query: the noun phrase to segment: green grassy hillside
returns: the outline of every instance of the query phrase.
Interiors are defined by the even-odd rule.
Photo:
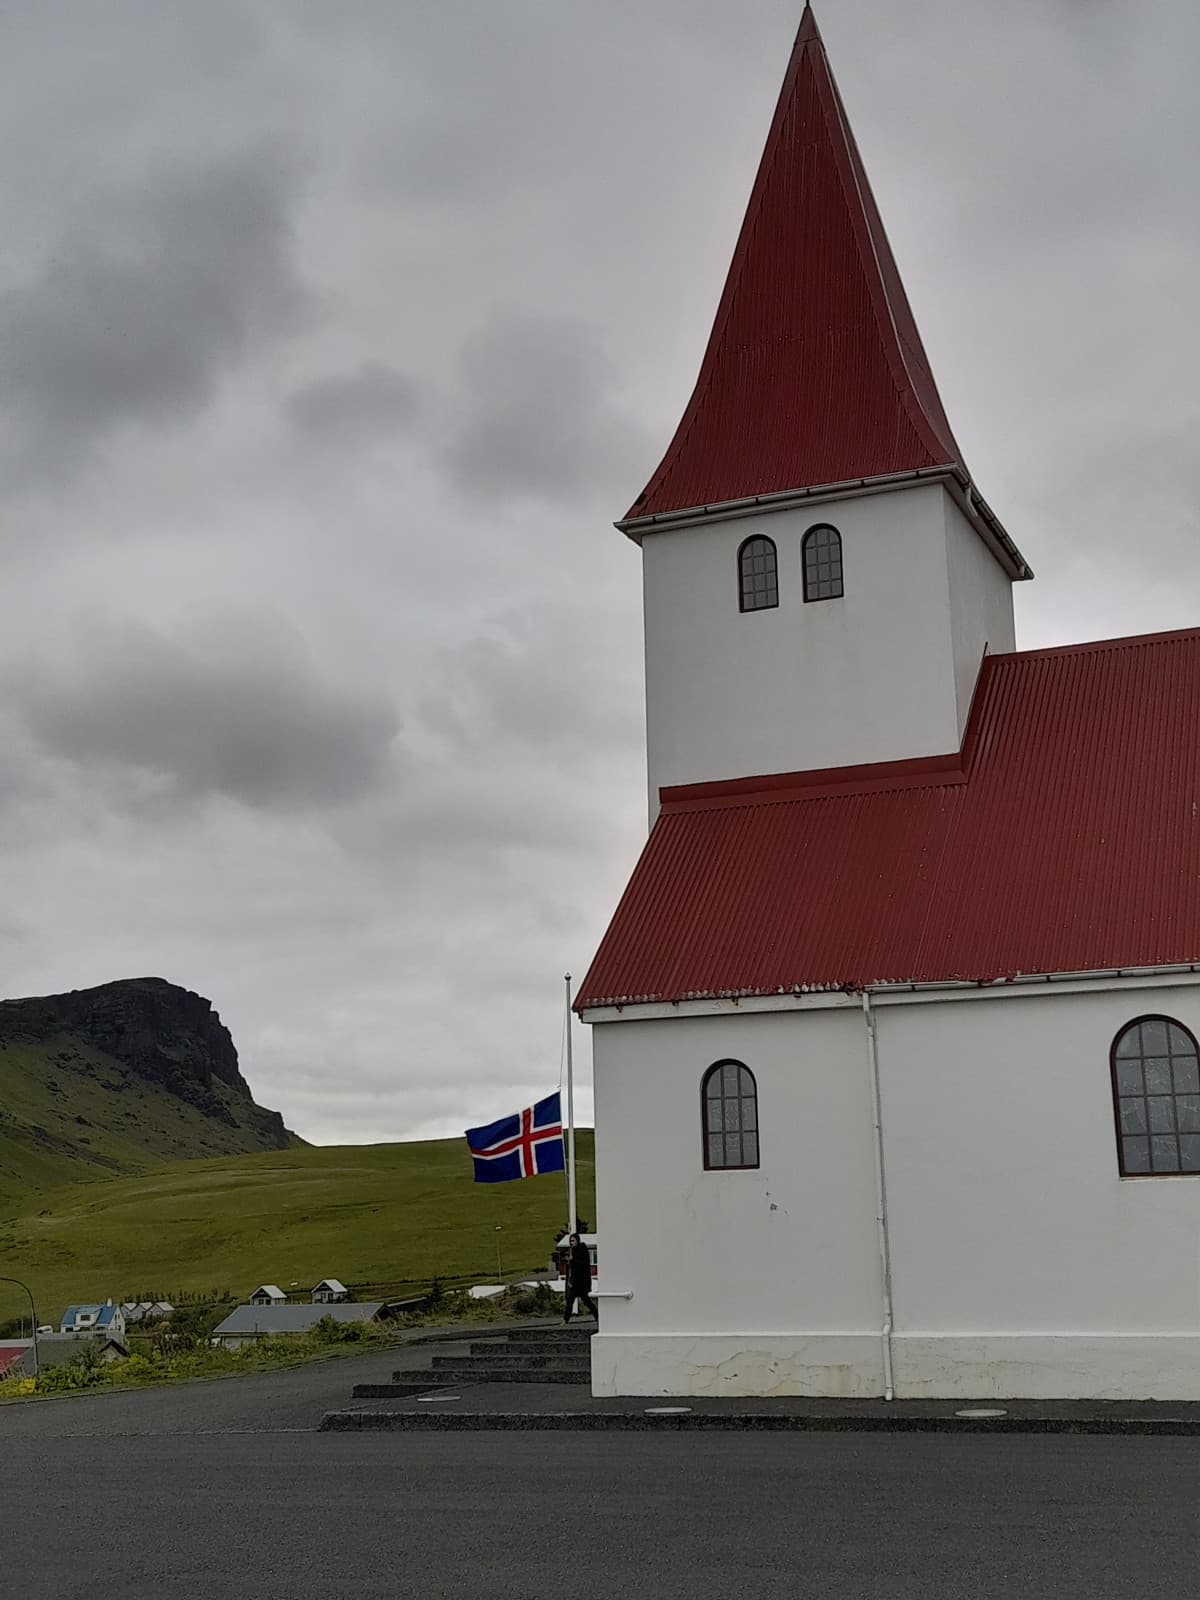
[[[497,1185],[475,1185],[464,1141],[458,1140],[350,1147],[306,1147],[213,1160],[181,1162],[133,1177],[103,1176],[35,1197],[16,1220],[0,1224],[0,1270],[32,1285],[42,1320],[54,1320],[71,1301],[227,1287],[240,1300],[262,1281],[307,1286],[336,1275],[366,1298],[367,1285],[395,1296],[435,1275],[493,1282],[499,1238],[506,1280],[547,1264],[554,1236],[566,1216],[565,1179],[560,1175]],[[580,1213],[594,1220],[593,1144],[591,1131],[578,1133]],[[0,1283],[0,1321],[21,1310],[20,1294]]]
[[[156,1083],[139,1077],[121,1063],[68,1035],[42,1043],[5,1042],[0,1048],[0,1219],[31,1208],[33,1196],[71,1182],[147,1171],[168,1160],[260,1150],[265,1140],[253,1117],[259,1108],[215,1077],[210,1092],[235,1121],[219,1120]]]

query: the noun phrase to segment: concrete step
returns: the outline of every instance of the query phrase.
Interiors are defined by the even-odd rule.
[[[375,1383],[362,1383],[352,1386],[352,1398],[356,1400],[363,1399],[408,1398],[413,1396],[430,1392],[440,1386],[427,1375],[424,1382],[411,1381]]]
[[[469,1359],[503,1364],[522,1363],[535,1365],[562,1360],[573,1362],[590,1362],[590,1351],[585,1347],[577,1347],[573,1344],[561,1347],[544,1345],[514,1349],[511,1345],[491,1347],[472,1344]],[[434,1365],[440,1360],[462,1361],[464,1357],[440,1357],[434,1356]]]
[[[489,1352],[519,1355],[538,1356],[551,1353],[587,1354],[590,1349],[590,1339],[574,1338],[555,1340],[533,1340],[523,1336],[510,1338],[504,1343],[489,1344],[482,1341],[471,1342],[471,1355],[483,1355]]]
[[[487,1358],[481,1357],[456,1359],[452,1357],[434,1358],[432,1369],[437,1372],[448,1370],[458,1371],[484,1369],[493,1371],[541,1373],[548,1376],[556,1373],[581,1371],[590,1374],[591,1366],[588,1356],[575,1357],[559,1356],[549,1357],[510,1357],[496,1356]]]
[[[596,1324],[589,1318],[584,1322],[577,1322],[552,1328],[521,1330],[506,1336],[510,1342],[545,1344],[576,1343],[587,1344],[596,1330]]]
[[[478,1385],[499,1383],[590,1384],[590,1369],[586,1366],[529,1368],[523,1367],[502,1367],[464,1362],[458,1366],[448,1366],[424,1374],[424,1389],[461,1384]],[[408,1369],[394,1373],[394,1383],[407,1386],[420,1379],[418,1374]]]

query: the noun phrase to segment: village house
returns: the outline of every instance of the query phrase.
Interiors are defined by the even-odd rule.
[[[1033,576],[1013,537],[980,493],[951,430],[811,10],[806,9],[695,390],[663,461],[618,527],[640,546],[643,568],[650,837],[576,1001],[594,1031],[597,1208],[606,1246],[600,1330],[592,1342],[593,1389],[604,1395],[1200,1398],[1200,1313],[1195,1264],[1200,1225],[1200,629],[1017,651],[1012,588]]]
[[[121,1307],[127,1325],[140,1324],[151,1324],[169,1319],[174,1313],[174,1306],[168,1301],[123,1302]]]
[[[314,1304],[325,1304],[341,1302],[349,1299],[349,1290],[337,1279],[324,1279],[312,1289],[311,1299]]]
[[[44,1335],[39,1333],[37,1341],[37,1359],[39,1370],[69,1364],[84,1354],[97,1355],[106,1364],[129,1358],[129,1350],[123,1335],[117,1336],[103,1332],[61,1333]],[[31,1359],[25,1361],[25,1372],[29,1372],[32,1364]]]
[[[110,1299],[104,1304],[85,1304],[69,1306],[64,1313],[60,1325],[60,1333],[64,1335],[84,1335],[112,1339],[123,1344],[126,1336],[126,1318],[124,1310]]]
[[[324,1303],[292,1305],[266,1305],[259,1303],[238,1307],[215,1328],[211,1337],[213,1344],[233,1348],[268,1337],[298,1336],[310,1333],[322,1319],[329,1318],[341,1324],[367,1324],[377,1320],[384,1308],[384,1302],[364,1303]]]
[[[287,1295],[278,1285],[266,1284],[256,1288],[249,1297],[249,1305],[262,1306],[285,1304],[287,1300]]]
[[[0,1339],[0,1381],[11,1378],[33,1376],[33,1364],[31,1356],[31,1339]]]

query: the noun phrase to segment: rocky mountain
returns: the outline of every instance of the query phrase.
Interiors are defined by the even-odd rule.
[[[240,1070],[234,1042],[208,999],[157,978],[123,980],[65,994],[0,1002],[0,1213],[29,1192],[104,1174],[141,1172],[164,1161],[285,1148],[300,1142],[285,1129],[280,1115],[257,1105]]]

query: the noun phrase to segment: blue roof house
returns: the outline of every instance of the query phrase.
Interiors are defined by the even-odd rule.
[[[123,1310],[110,1299],[105,1304],[85,1304],[69,1306],[64,1313],[59,1330],[64,1334],[87,1334],[124,1343],[126,1331],[126,1320]]]

